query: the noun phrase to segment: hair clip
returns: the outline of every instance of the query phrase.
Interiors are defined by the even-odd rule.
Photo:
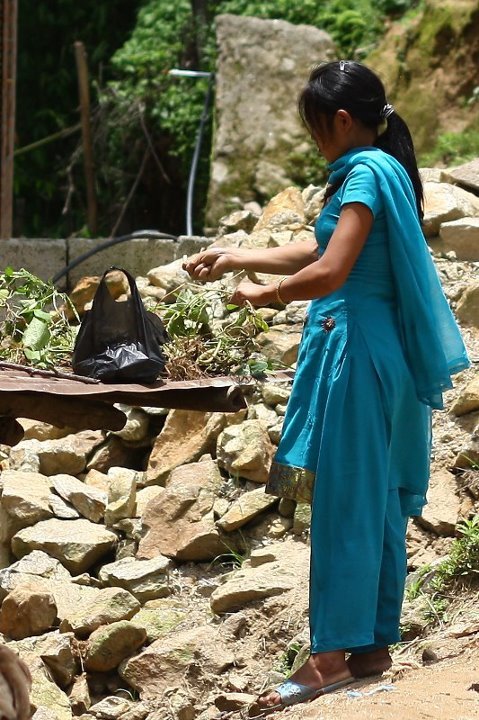
[[[395,112],[395,109],[393,105],[389,104],[385,104],[381,111],[380,116],[384,120],[388,118],[391,114]]]
[[[344,60],[340,60],[342,61],[339,61],[339,67],[340,71],[344,71],[345,69],[346,62]]]

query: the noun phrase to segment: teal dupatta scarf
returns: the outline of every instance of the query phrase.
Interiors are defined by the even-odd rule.
[[[351,169],[358,164],[363,164],[373,170],[383,197],[388,229],[390,254],[398,303],[398,313],[405,356],[414,380],[418,399],[433,408],[443,409],[442,391],[452,387],[451,376],[469,366],[469,360],[460,332],[445,296],[421,228],[416,207],[415,195],[411,181],[404,167],[393,157],[377,148],[354,148],[329,165],[332,172],[328,180],[332,184],[344,181]]]

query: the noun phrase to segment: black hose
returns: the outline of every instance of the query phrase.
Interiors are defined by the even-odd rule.
[[[169,239],[173,241],[177,241],[178,237],[167,233],[163,233],[155,230],[140,230],[129,234],[109,239],[90,250],[82,254],[69,263],[59,272],[52,278],[52,283],[56,283],[71,270],[96,253],[114,245],[133,239]]]

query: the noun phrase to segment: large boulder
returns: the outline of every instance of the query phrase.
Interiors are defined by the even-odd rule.
[[[85,603],[61,622],[60,627],[61,632],[70,631],[79,637],[85,637],[101,626],[124,620],[128,620],[134,616],[140,608],[140,603],[128,591],[118,588],[107,588],[98,590],[89,603]]]
[[[255,420],[247,420],[240,424],[227,427],[218,438],[217,449],[218,464],[234,476],[240,476],[258,483],[266,483],[274,451],[274,447],[269,438],[267,430],[261,421]]]
[[[130,656],[140,647],[144,644],[147,634],[145,629],[127,620],[122,620],[100,627],[90,635],[84,661],[86,669],[91,672],[107,672],[114,669],[126,658]]]
[[[209,413],[185,410],[172,410],[169,414],[161,432],[155,440],[148,463],[146,484],[154,484],[163,483],[174,468],[197,460],[205,453],[214,448],[216,438],[224,426],[226,421],[223,413]]]
[[[119,674],[131,687],[139,692],[142,700],[159,699],[168,687],[181,685],[188,670],[199,666],[204,674],[218,675],[234,664],[235,658],[231,649],[231,644],[222,629],[208,624],[195,628],[176,631],[168,636],[159,639],[142,652],[126,661],[119,668]]]
[[[296,26],[281,20],[263,20],[259,18],[221,15],[216,17],[217,39],[219,50],[216,79],[216,125],[213,143],[213,161],[208,197],[207,222],[215,227],[220,217],[235,209],[234,203],[241,204],[247,201],[268,198],[289,186],[301,183],[316,160],[314,150],[299,119],[295,100],[309,73],[314,58],[333,59],[335,52],[333,41],[324,31],[305,25]]]
[[[49,518],[53,517],[50,500],[52,482],[44,475],[37,472],[29,472],[10,470],[5,470],[1,475],[3,490],[1,500],[2,506],[12,518],[18,530],[19,529]]]
[[[34,526],[25,528],[14,535],[12,539],[12,550],[16,557],[20,558],[34,550],[42,550],[52,557],[58,559],[71,573],[78,574],[86,571],[114,548],[117,542],[117,536],[106,528],[85,519],[71,520],[50,519],[39,522]]]
[[[0,632],[13,639],[19,639],[42,634],[53,626],[57,617],[57,609],[54,597],[50,591],[36,589],[35,585],[24,584],[16,587],[4,598],[0,611]]]
[[[260,548],[252,552],[250,558],[243,563],[241,568],[227,575],[223,584],[213,591],[210,601],[213,612],[220,613],[235,611],[253,601],[280,595],[294,588],[300,587],[303,582],[306,586],[309,570],[309,551],[306,545],[292,541],[285,541]]]
[[[100,522],[104,515],[107,502],[107,497],[105,493],[93,487],[89,487],[84,483],[71,475],[63,474],[51,476],[50,480],[56,492],[62,498],[67,501],[85,518],[96,523]]]
[[[215,523],[214,510],[215,495],[222,481],[217,465],[210,458],[200,462],[182,466],[173,471],[165,491],[151,500],[142,516],[142,523],[147,532],[140,542],[137,555],[140,558],[153,558],[160,554],[180,560],[201,561],[210,560],[225,552],[225,543]]]
[[[113,563],[103,565],[99,573],[99,579],[105,585],[121,587],[129,591],[141,602],[166,596],[170,593],[169,582],[169,569],[172,561],[160,554],[149,560],[141,560],[131,557],[126,557]]]

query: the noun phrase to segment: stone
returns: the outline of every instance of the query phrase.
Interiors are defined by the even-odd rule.
[[[32,654],[27,653],[23,657],[29,667],[32,677],[32,686],[30,694],[30,702],[33,711],[46,711],[50,713],[54,713],[55,720],[72,720],[72,713],[68,698],[64,691],[60,689],[52,679],[47,668],[41,659]]]
[[[74,716],[82,715],[88,711],[92,703],[87,678],[86,674],[82,674],[74,679],[68,696],[71,708]]]
[[[34,635],[39,635],[50,629],[55,623],[57,616],[57,609],[54,597],[50,592],[40,591],[33,585],[25,584],[16,587],[4,598],[0,611],[0,632],[10,638],[17,640]]]
[[[228,641],[221,629],[210,625],[201,626],[177,631],[156,641],[143,651],[121,664],[118,669],[119,675],[135,690],[139,691],[142,699],[146,701],[160,697],[168,687],[179,685],[192,666],[201,667],[203,674],[217,676],[233,665],[235,659]]]
[[[264,511],[276,503],[278,499],[265,493],[263,487],[251,491],[243,493],[239,499],[234,502],[226,513],[217,521],[217,525],[225,531],[229,532],[243,526]]]
[[[311,145],[308,141],[295,108],[294,99],[309,73],[312,57],[319,57],[325,60],[335,57],[334,43],[324,31],[305,25],[296,26],[282,20],[268,20],[230,15],[220,15],[215,18],[219,51],[217,63],[216,88],[216,122],[207,210],[207,225],[216,227],[220,218],[248,201],[270,197],[290,186],[301,184],[298,173],[311,165]]]
[[[215,440],[226,423],[223,413],[208,413],[185,410],[172,410],[169,414],[161,432],[155,440],[148,463],[146,484],[162,484],[174,468],[197,460],[204,454],[214,448]]]
[[[466,469],[470,469],[479,465],[479,426],[469,440],[457,456],[454,462],[454,467]]]
[[[240,569],[229,574],[225,582],[214,590],[210,598],[210,603],[212,611],[218,614],[237,610],[254,601],[280,595],[297,586],[302,582],[306,583],[309,572],[309,551],[306,546],[286,541],[267,548],[275,559],[255,567],[245,561]]]
[[[107,473],[101,472],[95,469],[91,469],[84,475],[82,479],[85,485],[88,486],[93,487],[108,494],[109,490],[110,480]]]
[[[165,557],[160,555],[149,560],[143,560],[127,557],[112,563],[104,565],[99,572],[99,578],[104,585],[121,587],[129,591],[141,602],[157,598],[164,597],[170,593],[169,582],[169,569],[172,561]]]
[[[89,712],[89,716],[101,720],[143,720],[150,714],[150,706],[142,702],[134,702],[128,699],[116,696],[108,696],[90,707]]]
[[[261,403],[261,404],[249,405],[247,419],[250,420],[257,419],[262,423],[266,430],[273,428],[278,423],[278,417],[276,413],[272,408],[268,407]]]
[[[95,449],[89,457],[86,467],[87,471],[96,470],[102,473],[107,473],[110,468],[115,467],[128,467],[129,461],[129,451],[120,438],[110,433],[105,441]]]
[[[105,525],[112,526],[122,519],[134,517],[136,508],[136,472],[127,468],[113,467],[108,470],[108,475],[110,482],[108,496],[108,505],[105,511]]]
[[[92,672],[107,672],[114,669],[126,658],[134,654],[136,650],[144,644],[147,634],[145,629],[127,620],[123,620],[98,628],[90,635],[84,659],[84,664],[87,671]]]
[[[282,230],[291,226],[295,227],[299,225],[303,225],[305,221],[304,212],[304,203],[302,195],[300,191],[297,187],[292,186],[282,190],[271,199],[267,204],[254,228],[256,232],[267,228],[270,229],[276,227]]]
[[[221,484],[221,477],[216,463],[209,458],[201,462],[193,463],[176,468],[172,473],[165,491],[149,502],[142,517],[142,523],[147,532],[140,541],[137,557],[149,559],[156,557],[158,553],[181,560],[196,561],[212,560],[223,552],[225,547],[223,539],[215,523],[214,510],[215,493]]]
[[[220,219],[218,227],[218,236],[220,237],[226,234],[240,230],[244,230],[247,234],[252,231],[258,220],[258,215],[250,210],[238,210]]]
[[[309,530],[311,522],[311,506],[306,503],[297,503],[296,507],[294,511],[293,526],[293,533],[296,535],[301,535]]]
[[[53,633],[49,633],[37,642],[34,648],[51,672],[56,683],[63,688],[69,687],[78,671],[78,664],[73,651],[73,647],[74,637],[73,633],[62,633],[58,632]]]
[[[73,647],[74,635],[71,633],[61,633],[57,630],[39,636],[26,638],[12,644],[21,655],[25,653],[32,653],[41,658],[51,673],[54,680],[60,687],[65,688],[71,685],[72,681],[78,671],[78,664],[73,652]]]
[[[159,495],[164,491],[164,487],[160,486],[151,485],[141,489],[137,491],[136,500],[136,517],[142,517],[147,505],[151,500]]]
[[[8,567],[0,571],[0,600],[13,590],[19,582],[24,582],[36,577],[39,577],[49,581],[71,581],[71,576],[67,569],[57,560],[51,557],[47,554],[39,550],[35,550],[30,553]]]
[[[52,475],[50,480],[56,492],[65,500],[71,503],[76,510],[84,517],[92,522],[96,523],[100,522],[104,515],[107,502],[107,495],[103,492],[93,487],[90,487],[76,478],[66,474]]]
[[[28,448],[36,453],[39,463],[39,472],[47,476],[63,473],[76,476],[85,469],[87,457],[103,438],[101,431],[82,431],[59,439],[40,442],[33,440],[24,441],[11,451],[14,452],[12,468],[16,470],[16,456],[14,451],[18,452],[28,444]]]
[[[87,570],[114,548],[117,542],[117,538],[115,534],[104,528],[85,519],[73,520],[68,521],[64,520],[51,519],[39,522],[34,526],[23,529],[16,533],[12,539],[12,551],[17,558],[21,558],[33,550],[42,550],[51,556],[57,559],[72,573],[79,574]]]
[[[149,420],[148,415],[139,408],[134,408],[121,404],[115,406],[122,411],[126,416],[127,420],[125,425],[120,431],[112,431],[112,433],[127,442],[135,443],[143,441],[148,436]]]
[[[258,483],[266,483],[274,451],[274,447],[262,423],[257,420],[247,420],[239,424],[227,427],[218,438],[217,449],[218,465],[234,476],[240,476]]]
[[[35,439],[39,441],[52,440],[62,438],[75,432],[75,430],[67,426],[61,427],[57,427],[48,423],[28,418],[18,418],[19,421],[24,431],[24,440]]]
[[[151,643],[163,636],[166,635],[188,619],[188,611],[176,598],[172,597],[147,602],[134,617],[135,624],[144,628],[147,634],[148,643]]]
[[[58,495],[52,494],[49,499],[49,504],[55,518],[63,520],[69,520],[76,519],[80,518],[80,514],[70,504],[66,502]]]
[[[423,228],[426,238],[438,236],[440,227],[444,223],[466,217],[479,217],[479,198],[463,189],[446,183],[426,182],[424,186],[424,213]]]
[[[457,493],[457,484],[453,475],[446,470],[440,470],[433,473],[430,479],[429,488],[427,495],[427,503],[421,516],[417,518],[417,522],[423,527],[434,532],[438,535],[448,536],[453,536],[455,532],[455,528],[459,518],[460,508],[460,500]]]
[[[442,223],[439,232],[440,242],[435,244],[431,245],[435,251],[439,251],[445,254],[451,251],[455,253],[457,260],[475,262],[479,261],[479,217],[467,217],[453,221]]]
[[[6,512],[14,518],[15,524],[18,529],[29,526],[53,516],[53,512],[50,506],[51,483],[47,477],[41,473],[10,470],[5,470],[2,474],[2,482],[3,488],[1,503]]]
[[[477,195],[479,194],[479,158],[477,158],[458,166],[444,171],[445,181],[457,184],[464,188],[473,192]]]
[[[263,384],[262,383],[261,392],[263,400],[269,407],[275,408],[279,404],[285,404],[289,399],[291,391],[291,386],[287,387],[271,382],[267,382]]]
[[[461,388],[460,394],[451,407],[451,413],[456,416],[460,416],[479,410],[479,375],[477,375],[468,382],[465,388]]]
[[[301,339],[301,333],[295,328],[288,325],[276,325],[266,332],[262,332],[257,336],[256,340],[263,353],[268,359],[290,366],[296,362],[299,346]]]
[[[185,284],[189,277],[188,273],[182,268],[183,263],[183,259],[177,259],[170,263],[153,268],[147,273],[147,277],[150,283],[155,286],[163,289],[168,293],[172,293],[171,297],[171,301],[175,300],[173,292]]]
[[[256,700],[257,696],[246,693],[231,692],[227,693],[222,693],[215,698],[215,705],[220,712],[235,712],[252,705]]]
[[[469,284],[465,291],[461,296],[455,308],[455,314],[461,323],[479,328],[479,282],[476,281]]]
[[[123,589],[117,588],[107,588],[99,590],[95,590],[96,594],[90,602],[86,602],[77,612],[73,612],[68,618],[64,618],[60,625],[60,632],[73,631],[77,637],[85,637],[101,626],[122,620],[128,620],[134,616],[140,608],[140,604],[132,594]]]

